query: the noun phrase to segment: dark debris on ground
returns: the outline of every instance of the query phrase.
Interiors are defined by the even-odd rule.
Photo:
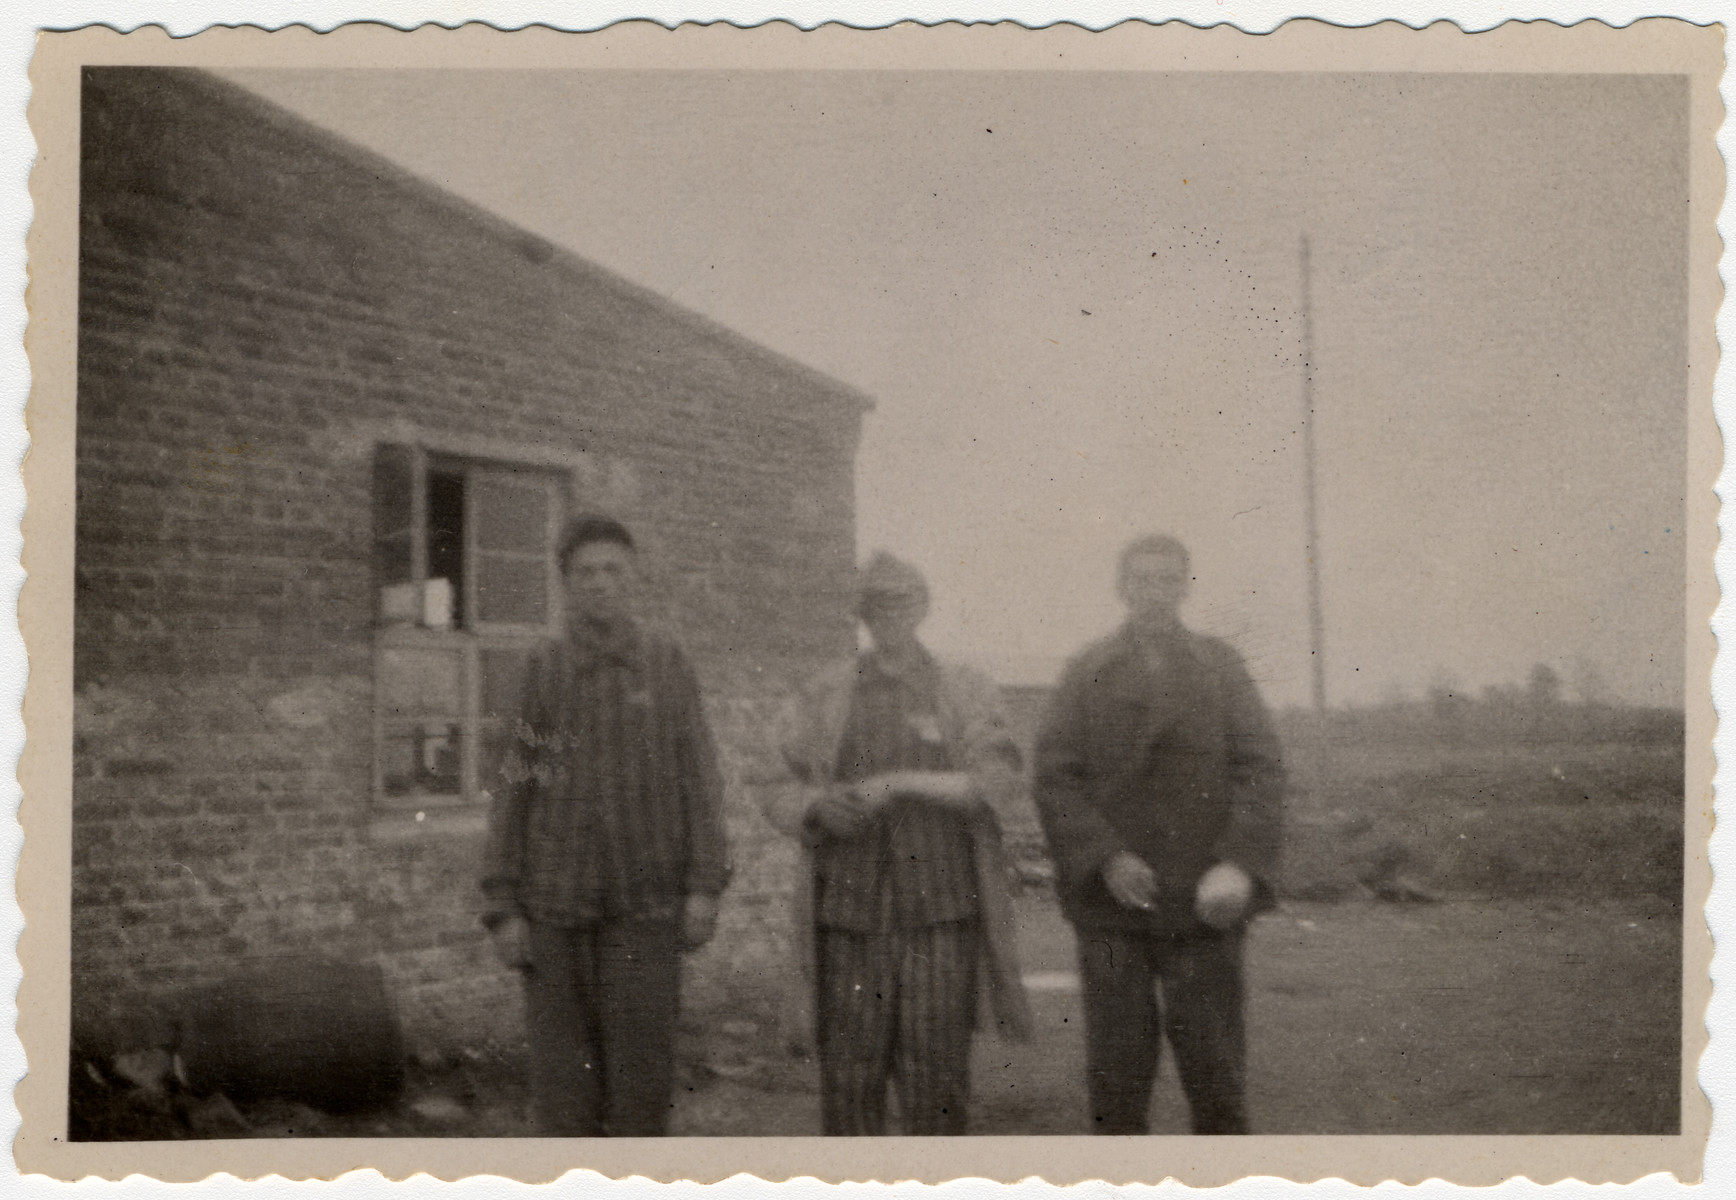
[[[463,1049],[450,1054],[415,1054],[406,1062],[403,1089],[393,1102],[347,1112],[331,1112],[293,1098],[275,1096],[240,1101],[219,1091],[197,1095],[179,1078],[171,1051],[157,1048],[111,1056],[74,1048],[69,1094],[69,1139],[76,1141],[141,1141],[305,1137],[338,1138],[533,1137],[525,1065],[526,1047]],[[744,1094],[804,1098],[800,1103],[817,1104],[815,1067],[812,1058],[791,1054],[782,1046],[775,1018],[728,1009],[687,1016],[678,1034],[675,1132],[731,1126]]]

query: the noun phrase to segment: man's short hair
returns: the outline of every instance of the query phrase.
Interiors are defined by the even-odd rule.
[[[559,550],[559,564],[564,572],[574,553],[585,545],[600,542],[611,542],[636,552],[634,540],[626,527],[614,518],[599,514],[584,514],[571,519],[564,530]]]
[[[1179,558],[1184,568],[1189,566],[1190,560],[1188,551],[1180,540],[1168,534],[1148,534],[1137,538],[1124,547],[1118,561],[1118,574],[1124,574],[1130,561],[1136,556],[1150,554],[1161,554]]]

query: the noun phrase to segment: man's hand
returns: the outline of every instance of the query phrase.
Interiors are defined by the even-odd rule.
[[[521,914],[512,914],[500,921],[490,932],[492,946],[498,960],[506,967],[513,970],[526,970],[531,965],[529,920]]]
[[[704,946],[713,936],[718,916],[719,901],[716,896],[696,893],[688,896],[685,903],[682,925],[682,936],[683,948],[690,951]]]
[[[845,785],[845,792],[851,802],[865,812],[871,814],[878,811],[891,801],[901,789],[902,779],[906,772],[894,771],[880,773]]]
[[[963,811],[974,809],[979,803],[976,783],[968,773],[960,771],[896,770],[872,776],[855,786],[872,804],[882,804],[899,795],[918,797],[937,806]]]
[[[1144,911],[1150,910],[1155,903],[1157,888],[1156,875],[1148,864],[1131,852],[1121,851],[1114,854],[1102,867],[1102,874],[1109,891],[1116,901],[1124,906]]]
[[[828,796],[815,802],[809,809],[809,818],[828,836],[841,839],[855,838],[866,828],[871,815],[866,806],[855,800],[832,796]]]
[[[1254,881],[1244,869],[1232,863],[1220,862],[1205,873],[1196,889],[1196,914],[1202,922],[1216,929],[1228,931],[1238,925],[1246,916],[1254,894]]]
[[[967,773],[912,770],[894,770],[873,775],[846,785],[839,785],[833,794],[814,803],[809,811],[810,818],[829,836],[846,839],[858,836],[867,825],[871,817],[898,796],[918,797],[940,806],[968,812],[980,804],[972,778]]]

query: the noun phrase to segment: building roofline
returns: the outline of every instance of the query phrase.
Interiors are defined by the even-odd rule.
[[[700,333],[716,338],[766,363],[799,376],[864,415],[876,407],[869,393],[764,345],[710,317],[685,306],[405,169],[375,152],[310,121],[228,79],[200,67],[86,67],[90,70],[148,70],[171,76],[218,101],[239,106],[288,133],[319,143],[346,161],[419,197],[422,201],[473,222],[533,264],[555,264],[657,310]]]

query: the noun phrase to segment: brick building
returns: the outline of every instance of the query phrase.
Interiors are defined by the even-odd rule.
[[[725,752],[737,870],[718,943],[693,968],[713,985],[767,970],[780,850],[751,795],[767,705],[794,674],[852,646],[853,464],[865,397],[488,215],[212,76],[177,69],[89,68],[83,91],[77,450],[73,984],[75,1029],[97,1030],[249,955],[314,950],[382,963],[414,1039],[490,1038],[516,1003],[516,988],[492,963],[474,919],[484,792],[525,647],[560,621],[553,539],[567,511],[612,510],[641,533],[653,596],[695,656]]]

